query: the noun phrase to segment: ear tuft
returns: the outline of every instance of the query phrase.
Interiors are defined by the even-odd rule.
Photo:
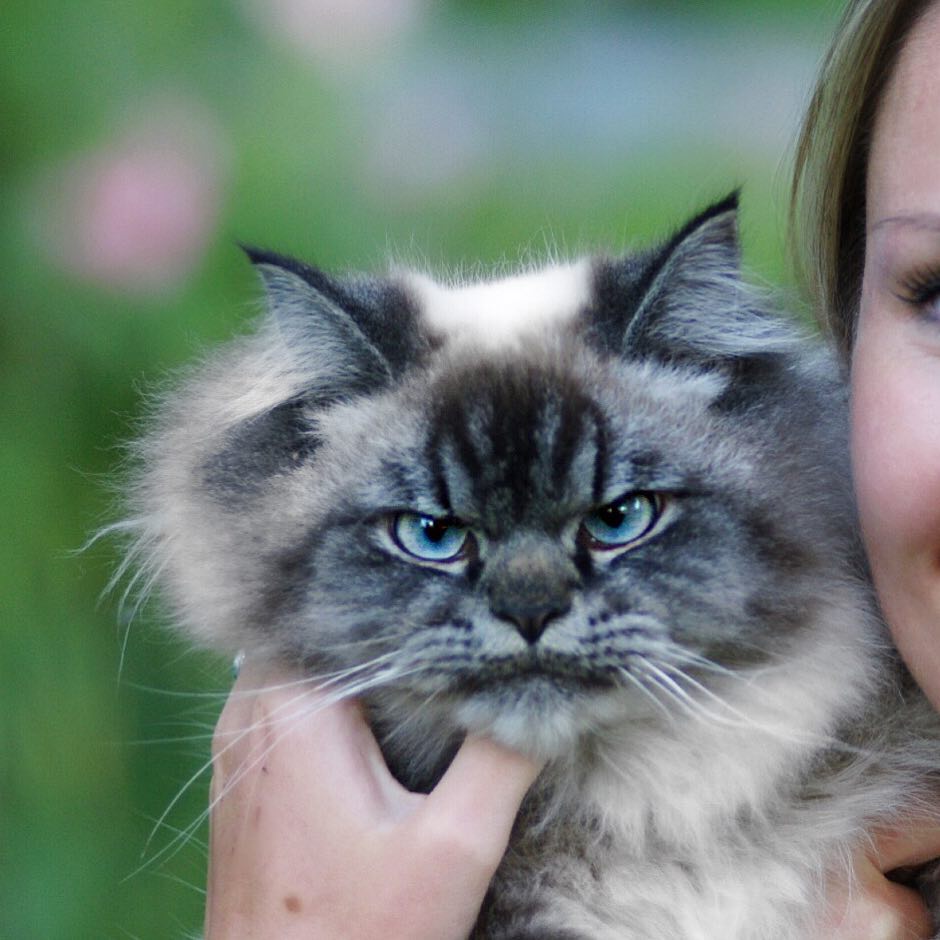
[[[271,324],[284,354],[298,372],[309,376],[310,388],[314,396],[334,400],[375,391],[389,383],[391,374],[388,362],[358,326],[349,308],[355,306],[338,283],[319,270],[294,259],[264,250],[242,246],[263,281]]]
[[[742,279],[738,231],[738,191],[734,191],[684,224],[662,247],[641,257],[629,256],[598,268],[598,294],[604,296],[603,329],[610,343],[613,324],[620,320],[620,353],[627,358],[652,357],[667,360],[692,360],[706,363],[776,353],[791,349],[800,335],[789,323],[767,313],[756,291]],[[611,299],[619,294],[624,300],[618,316],[611,314]]]
[[[264,278],[263,269],[267,267],[280,269],[295,275],[315,290],[324,294],[336,303],[343,305],[345,299],[341,287],[334,280],[318,269],[294,258],[271,251],[242,243],[238,245]]]

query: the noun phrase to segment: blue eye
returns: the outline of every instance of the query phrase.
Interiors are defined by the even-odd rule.
[[[397,514],[391,521],[390,532],[397,545],[407,553],[423,560],[438,562],[448,562],[457,560],[461,557],[469,535],[469,529],[450,519],[440,519],[430,516],[406,512]]]
[[[631,493],[588,514],[582,521],[582,529],[588,538],[589,548],[604,550],[624,547],[644,536],[651,530],[661,515],[660,501],[654,496],[641,493]]]

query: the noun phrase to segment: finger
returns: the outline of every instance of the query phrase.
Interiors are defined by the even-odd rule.
[[[322,788],[328,790],[332,798],[353,805],[363,824],[394,822],[414,812],[425,799],[424,795],[411,793],[394,778],[388,767],[379,745],[366,719],[364,708],[357,700],[348,699],[326,705],[317,693],[312,697],[310,714],[303,719],[302,737],[291,746],[300,746],[316,759]]]
[[[285,726],[300,707],[307,689],[306,681],[276,664],[249,661],[242,670],[222,710],[214,732],[212,746],[215,772],[231,771],[233,767],[242,763],[246,754],[265,741],[268,732],[279,726]]]
[[[542,769],[543,762],[508,748],[488,738],[476,735],[468,735],[445,774],[435,789],[429,802],[445,801],[452,806],[472,814],[496,801],[519,803]]]
[[[880,869],[886,872],[896,868],[922,864],[940,857],[940,825],[935,817],[921,821],[912,821],[902,828],[875,833],[873,858]]]
[[[217,751],[225,748],[228,741],[235,745],[221,763],[226,767],[243,766],[246,753],[264,751],[266,773],[279,765],[311,774],[306,786],[329,804],[343,803],[362,815],[363,824],[396,820],[413,812],[424,797],[409,793],[391,774],[358,700],[350,699],[335,701],[312,680],[281,667],[249,660],[241,671],[217,728]]]
[[[866,884],[852,897],[843,913],[826,933],[826,940],[927,940],[934,936],[932,919],[921,897],[915,891],[880,878],[879,883]]]
[[[450,766],[421,809],[421,823],[446,839],[451,835],[467,851],[479,855],[484,864],[495,867],[505,850],[514,821],[524,797],[542,768],[542,762],[513,751],[487,738],[471,735],[465,740]]]
[[[259,694],[301,689],[305,683],[303,679],[278,664],[247,659],[241,668],[220,715],[216,730],[217,743],[224,746],[226,736],[236,735],[251,728],[254,708]]]
[[[216,766],[212,784],[213,816],[227,820],[224,829],[228,841],[253,845],[254,863],[276,871],[281,857],[296,858],[304,855],[304,846],[315,833],[314,844],[341,845],[353,833],[374,825],[377,785],[374,778],[386,771],[356,702],[329,702],[314,689],[291,680],[284,674],[266,670],[247,677],[249,709],[234,708],[250,718]],[[284,872],[292,877],[300,873]]]

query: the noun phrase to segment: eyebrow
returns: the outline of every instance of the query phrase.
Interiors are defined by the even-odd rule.
[[[886,217],[877,221],[871,227],[868,233],[873,233],[888,225],[913,228],[940,233],[940,214],[928,212],[917,212],[906,214],[902,214]]]

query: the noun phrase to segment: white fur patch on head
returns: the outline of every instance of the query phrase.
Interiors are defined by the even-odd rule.
[[[589,302],[591,294],[591,264],[585,259],[574,263],[558,265],[493,281],[464,284],[444,285],[423,274],[408,272],[403,275],[404,283],[417,299],[426,323],[432,331],[451,340],[470,340],[477,344],[495,347],[510,344],[521,335],[541,327],[547,328],[570,319]]]

